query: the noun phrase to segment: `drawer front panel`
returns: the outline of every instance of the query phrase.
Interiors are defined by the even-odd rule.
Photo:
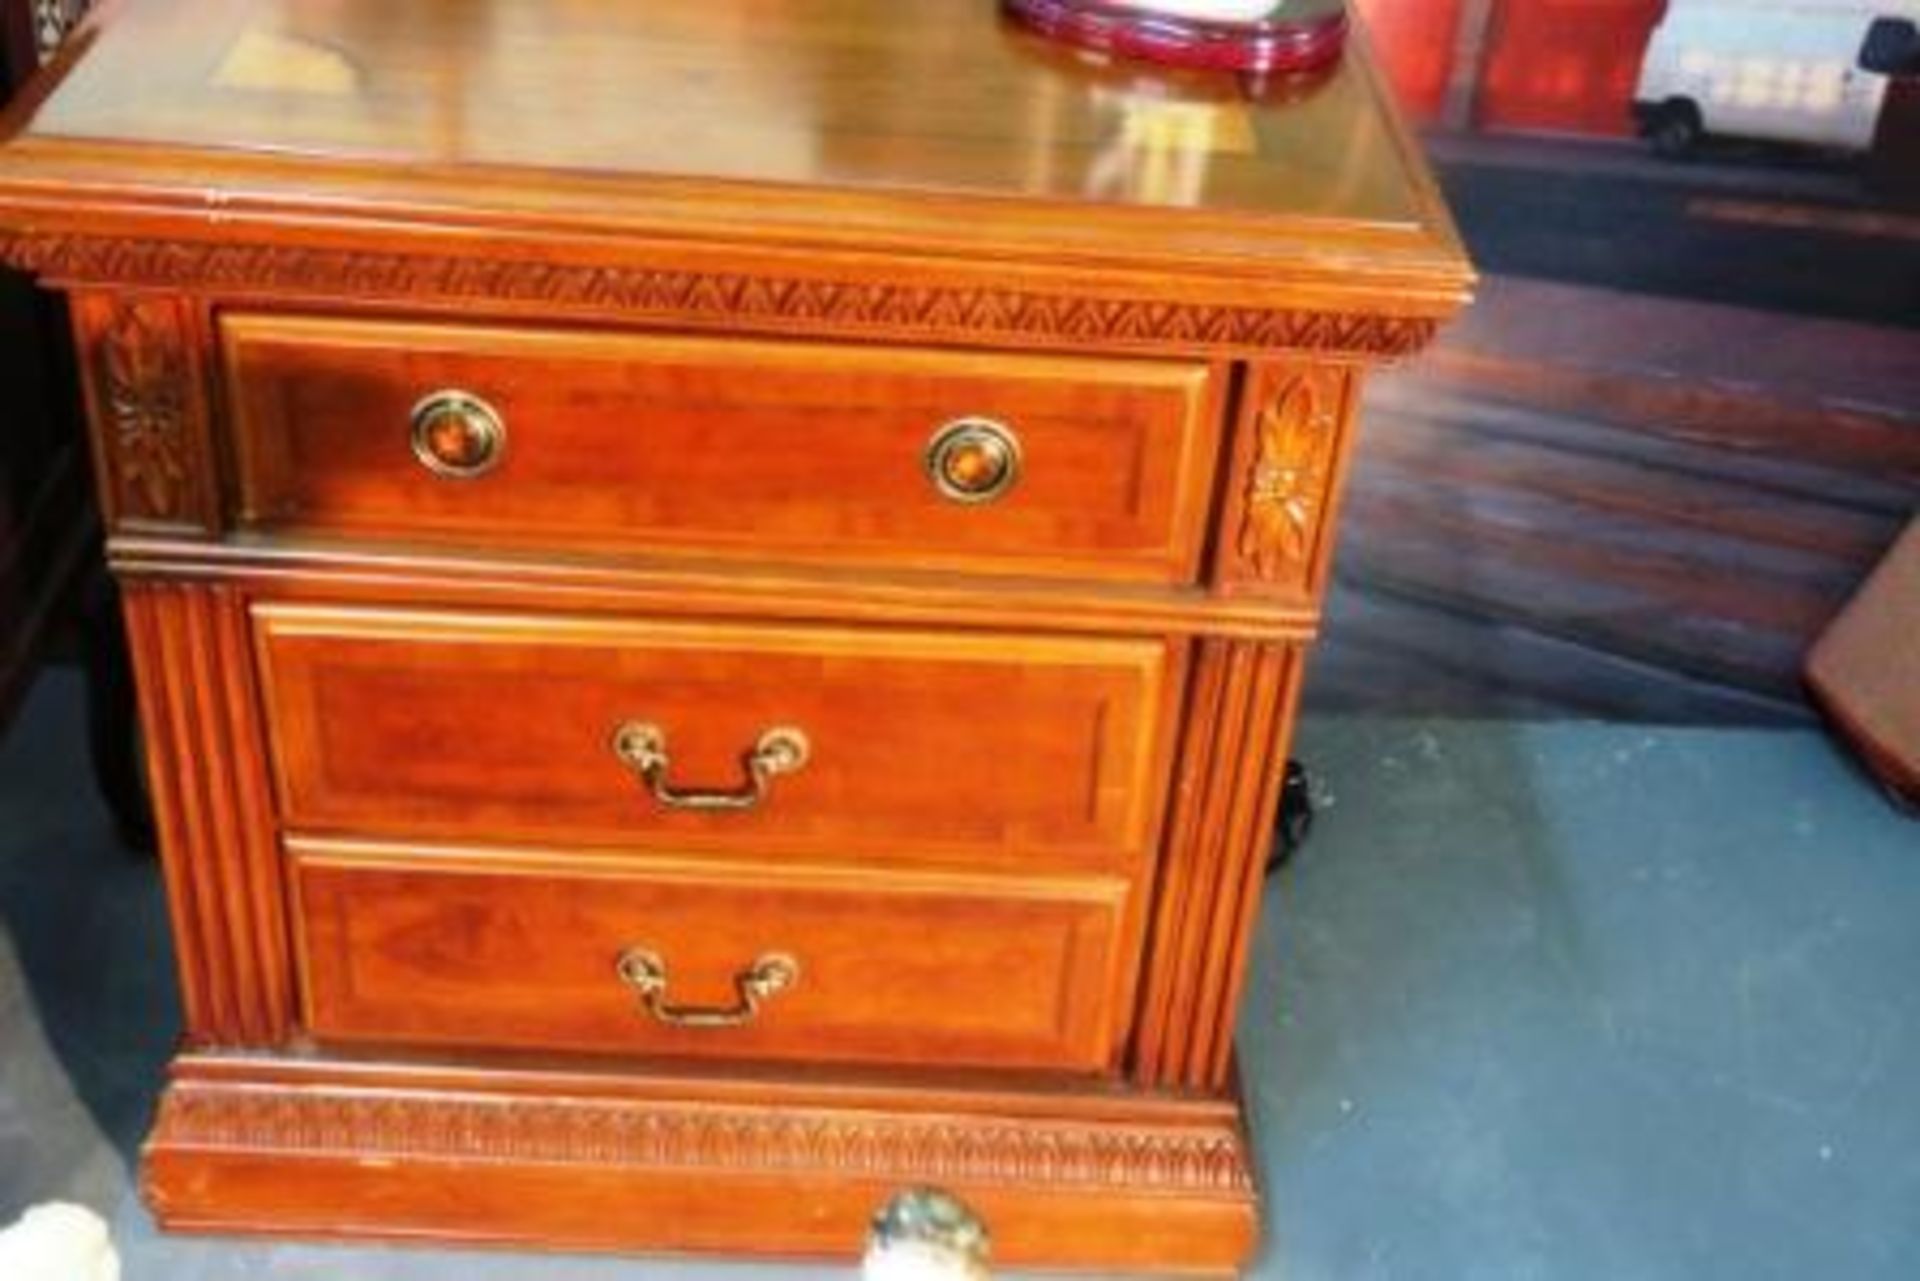
[[[1206,364],[1053,357],[235,315],[221,321],[244,521],[258,527],[588,551],[686,551],[1149,581],[1187,581],[1195,576],[1216,445],[1215,379]],[[415,454],[409,424],[426,397],[455,390],[492,412],[496,445],[481,458],[470,437],[446,447],[476,474],[462,478]],[[929,450],[944,425],[982,418],[1008,433],[1013,452],[1003,457],[964,448],[948,457],[948,480],[987,488],[1004,473],[1010,487],[986,502],[944,492],[931,476]]]
[[[1137,871],[1156,844],[1184,649],[1158,640],[1072,639],[392,612],[267,604],[254,613],[283,818],[292,830],[387,834],[432,839],[557,841],[692,852],[742,850],[820,855],[879,863],[922,862]],[[804,743],[805,759],[768,772],[754,801],[756,746],[784,732]],[[662,760],[650,776],[639,768],[622,728],[652,726]],[[702,798],[723,798],[727,808],[686,808]]]
[[[426,851],[295,840],[291,844],[308,1029],[319,1039],[701,1057],[1105,1070],[1121,1039],[1123,882],[826,874],[773,866],[633,864],[617,870],[589,859]]]

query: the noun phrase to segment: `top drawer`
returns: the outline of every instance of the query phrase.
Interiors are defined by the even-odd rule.
[[[1196,572],[1216,451],[1217,381],[1203,364],[233,314],[220,321],[244,522],[260,528],[445,540],[479,546],[598,552],[669,548],[701,553],[1164,582],[1189,581]]]

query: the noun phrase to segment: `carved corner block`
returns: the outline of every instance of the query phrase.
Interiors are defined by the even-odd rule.
[[[207,393],[198,309],[183,297],[84,293],[73,298],[73,317],[83,368],[103,514],[108,531],[162,532],[211,537],[221,532],[220,504],[213,479]]]
[[[1332,544],[1333,511],[1340,487],[1341,442],[1353,421],[1359,374],[1345,366],[1300,361],[1259,365],[1250,370],[1237,419],[1222,531],[1213,569],[1213,585],[1217,593],[1317,597],[1323,588]]]

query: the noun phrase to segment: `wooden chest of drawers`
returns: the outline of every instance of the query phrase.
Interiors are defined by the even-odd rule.
[[[1315,632],[1363,368],[1417,350],[1464,298],[1471,276],[1419,159],[1392,118],[1363,47],[1328,77],[1273,85],[1086,63],[998,22],[990,0],[596,3],[579,0],[124,0],[89,25],[10,120],[0,154],[0,256],[72,297],[113,564],[125,587],[185,1008],[185,1037],[144,1158],[148,1202],[173,1229],[779,1254],[851,1254],[874,1207],[904,1186],[938,1184],[978,1207],[1009,1264],[1225,1273],[1249,1256],[1258,1214],[1231,1040],[1303,649]]]

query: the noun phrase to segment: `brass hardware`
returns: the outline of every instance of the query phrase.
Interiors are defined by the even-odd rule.
[[[667,999],[669,976],[664,959],[657,953],[639,946],[625,951],[618,959],[616,967],[620,979],[637,993],[644,1008],[655,1020],[672,1027],[694,1029],[720,1029],[744,1026],[758,1017],[762,1003],[794,986],[800,978],[800,962],[786,953],[765,953],[735,977],[739,1001],[730,1008],[676,1006]]]
[[[481,398],[459,390],[444,390],[425,397],[413,410],[411,418],[411,441],[415,457],[434,474],[455,479],[473,479],[488,473],[500,464],[506,445],[506,427],[499,413]]]
[[[935,432],[926,450],[925,465],[929,477],[943,497],[965,504],[988,503],[1005,495],[1018,480],[1022,462],[1020,443],[1010,427],[984,417],[965,417],[945,424]]]
[[[810,743],[803,731],[788,726],[767,729],[743,759],[749,779],[743,788],[732,792],[676,788],[667,780],[671,765],[665,732],[655,724],[628,721],[616,730],[612,744],[614,753],[645,781],[656,801],[669,808],[700,811],[737,811],[753,809],[767,798],[773,778],[799,771],[810,759]]]

